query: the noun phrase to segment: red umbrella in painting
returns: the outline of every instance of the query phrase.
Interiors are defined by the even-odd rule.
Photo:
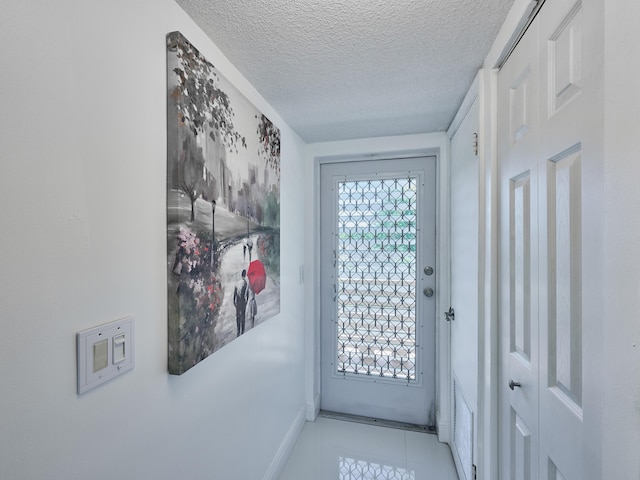
[[[247,273],[248,280],[252,290],[255,294],[259,294],[265,287],[266,281],[266,274],[264,266],[261,261],[257,260],[253,260],[250,264],[248,268]]]

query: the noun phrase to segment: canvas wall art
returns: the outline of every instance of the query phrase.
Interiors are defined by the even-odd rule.
[[[169,373],[180,375],[227,344],[278,313],[280,306],[280,130],[259,111],[178,31],[167,34],[168,134],[167,182],[167,252],[169,355]]]

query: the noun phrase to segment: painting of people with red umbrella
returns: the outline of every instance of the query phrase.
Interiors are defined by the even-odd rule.
[[[168,285],[169,373],[180,375],[218,350],[280,312],[280,130],[252,104],[178,31],[167,34],[167,116],[167,273]]]

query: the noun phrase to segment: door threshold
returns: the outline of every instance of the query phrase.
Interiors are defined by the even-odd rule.
[[[435,426],[420,425],[381,419],[329,411],[321,410],[318,415],[320,417],[345,421],[370,425],[374,425],[379,426],[423,433],[436,434],[436,430]]]

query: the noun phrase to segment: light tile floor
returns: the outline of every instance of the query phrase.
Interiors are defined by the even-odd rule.
[[[458,480],[451,454],[448,446],[438,442],[436,435],[320,417],[316,421],[306,423],[282,475],[279,480]]]

